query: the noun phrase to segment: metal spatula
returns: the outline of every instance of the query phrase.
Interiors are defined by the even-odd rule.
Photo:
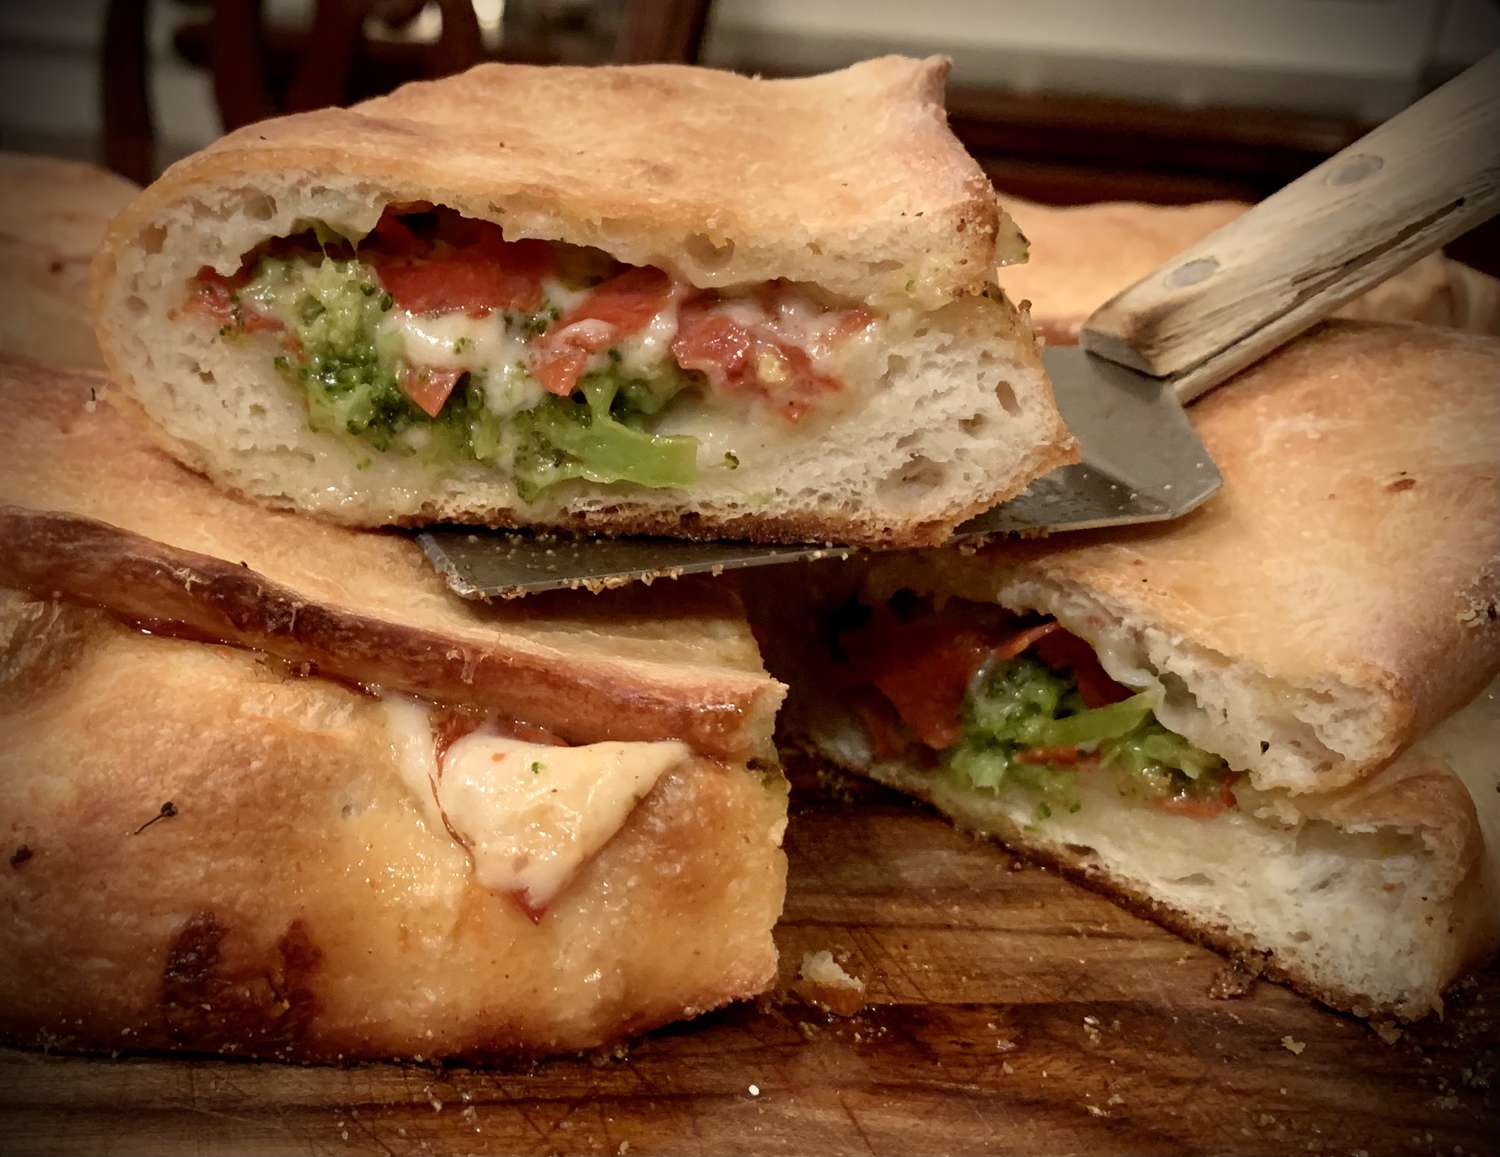
[[[1000,534],[1033,534],[1173,519],[1191,511],[1219,489],[1221,478],[1181,408],[1296,336],[1352,298],[1495,214],[1500,202],[1500,52],[1486,59],[1100,307],[1083,327],[1083,348],[1048,349],[1043,356],[1061,412],[1082,448],[1083,462],[1042,477],[1021,495],[961,526],[954,542]],[[850,552],[834,545],[790,546],[636,538],[590,539],[456,528],[425,531],[417,540],[457,593],[466,597],[507,597],[562,587],[601,587],[657,577],[771,564]]]

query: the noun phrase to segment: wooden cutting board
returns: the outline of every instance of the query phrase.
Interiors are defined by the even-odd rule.
[[[801,775],[787,838],[792,878],[779,940],[787,983],[805,952],[829,948],[867,985],[868,1007],[850,1020],[829,1016],[787,995],[650,1034],[613,1059],[565,1059],[500,1069],[379,1065],[334,1069],[203,1059],[85,1059],[0,1050],[0,1151],[29,1153],[214,1154],[631,1153],[1486,1153],[1500,1134],[1500,974],[1493,968],[1455,992],[1446,1015],[1386,1040],[1362,1022],[1328,1012],[1276,985],[1261,982],[1237,1000],[1209,996],[1226,963],[1042,869],[1024,867],[999,848],[969,839],[931,814],[879,789],[826,786]]]

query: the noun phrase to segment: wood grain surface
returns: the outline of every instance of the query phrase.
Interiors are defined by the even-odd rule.
[[[778,934],[788,984],[805,952],[829,948],[867,983],[868,1007],[850,1020],[832,1017],[787,994],[654,1033],[611,1058],[569,1058],[497,1069],[401,1065],[314,1068],[211,1059],[81,1058],[0,1050],[0,1151],[21,1153],[217,1154],[638,1153],[1486,1153],[1500,1132],[1500,975],[1493,968],[1455,991],[1445,1019],[1409,1028],[1389,1043],[1364,1023],[1322,1009],[1278,986],[1260,982],[1239,999],[1214,999],[1209,990],[1236,978],[1224,961],[1057,877],[958,833],[927,811],[879,789],[824,783],[801,771],[787,841],[792,871],[786,913]]]

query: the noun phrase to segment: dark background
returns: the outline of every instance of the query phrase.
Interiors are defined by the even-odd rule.
[[[225,129],[280,112],[354,101],[415,78],[460,70],[482,59],[582,63],[667,60],[698,62],[778,76],[819,71],[882,52],[947,53],[955,63],[949,101],[953,127],[1003,192],[1045,202],[1255,200],[1269,194],[1500,44],[1500,2],[1483,0],[907,0],[331,0],[0,0],[0,148],[98,160],[142,183]],[[1500,234],[1490,227],[1450,249],[1469,263],[1496,273]]]

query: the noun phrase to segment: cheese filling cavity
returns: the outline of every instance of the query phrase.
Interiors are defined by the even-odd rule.
[[[857,399],[885,373],[890,321],[863,307],[827,300],[813,290],[779,282],[725,293],[694,289],[656,268],[625,266],[597,250],[534,240],[508,241],[498,226],[418,204],[387,208],[370,234],[352,242],[320,224],[255,249],[230,278],[205,267],[188,285],[187,309],[218,324],[219,341],[248,343],[305,402],[310,427],[356,439],[356,465],[368,464],[376,453],[418,455],[440,471],[477,463],[510,476],[524,502],[565,481],[670,488],[691,486],[703,472],[738,469],[740,460]],[[742,445],[702,431],[756,430]]]
[[[485,888],[514,895],[532,918],[539,918],[584,866],[621,830],[635,809],[664,774],[691,758],[691,751],[681,742],[606,742],[574,747],[531,742],[500,733],[494,724],[483,724],[442,746],[438,741],[433,710],[420,702],[389,695],[382,700],[398,768],[434,830],[446,830],[469,850],[475,878]]]
[[[1047,616],[1013,614],[998,607],[951,598],[940,609],[905,590],[874,607],[853,599],[830,614],[825,636],[850,689],[848,699],[864,724],[875,761],[902,757],[931,767],[961,789],[992,794],[1024,792],[1034,799],[1036,821],[1083,808],[1084,787],[1110,782],[1121,795],[1181,815],[1205,820],[1237,805],[1234,786],[1238,776],[1221,757],[1196,747],[1157,720],[1158,691],[1133,692],[1108,676],[1091,646]]]

